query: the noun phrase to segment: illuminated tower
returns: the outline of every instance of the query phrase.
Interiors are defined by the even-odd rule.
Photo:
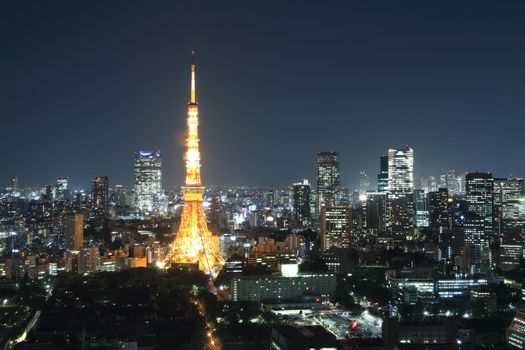
[[[208,229],[202,203],[205,189],[201,182],[200,171],[200,158],[198,128],[198,105],[196,101],[195,76],[195,64],[191,65],[191,97],[188,106],[187,123],[188,127],[187,142],[187,149],[185,157],[186,167],[186,177],[185,184],[182,188],[184,203],[179,230],[165,259],[165,263],[168,267],[171,263],[180,264],[198,264],[199,270],[212,274],[224,262],[219,252],[219,242],[218,237],[212,235]]]

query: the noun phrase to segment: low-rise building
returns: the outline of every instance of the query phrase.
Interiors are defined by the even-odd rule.
[[[281,267],[281,274],[262,275],[252,276],[235,276],[231,281],[232,299],[235,301],[252,301],[256,302],[267,301],[290,300],[299,299],[306,295],[314,295],[319,297],[325,301],[334,296],[336,284],[336,277],[334,273],[329,272],[309,273],[301,274],[297,273],[297,264],[283,264]]]
[[[320,326],[306,326],[298,327],[287,325],[280,325],[273,328],[271,332],[271,344],[270,348],[273,350],[315,350],[319,349],[328,350],[336,350],[339,346],[335,336],[324,328]]]
[[[507,345],[512,349],[525,349],[525,312],[517,312],[514,317],[506,331]]]

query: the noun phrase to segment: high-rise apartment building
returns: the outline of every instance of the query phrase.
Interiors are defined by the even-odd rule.
[[[164,211],[162,185],[162,173],[161,168],[162,164],[160,152],[158,150],[154,152],[148,151],[139,151],[135,153],[134,170],[134,184],[135,206],[137,209],[143,212],[159,212]]]
[[[308,180],[305,179],[300,182],[292,184],[292,195],[293,217],[293,225],[298,228],[306,228],[310,227],[311,223],[311,218],[310,207],[311,203],[310,199],[311,195],[311,188]]]
[[[95,246],[90,247],[85,247],[81,249],[78,255],[78,272],[82,274],[87,273],[92,273],[100,271],[100,253],[99,248]]]
[[[319,209],[322,205],[329,206],[334,206],[339,204],[340,200],[340,182],[339,159],[338,152],[329,151],[331,152],[319,152],[317,158],[317,187],[318,203]]]
[[[77,251],[81,249],[83,245],[84,240],[83,236],[84,226],[84,215],[81,213],[75,213],[71,214],[67,214],[65,217],[65,237],[66,249],[69,250]]]

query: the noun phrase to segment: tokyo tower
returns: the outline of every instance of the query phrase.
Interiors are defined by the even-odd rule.
[[[198,105],[196,101],[195,74],[196,66],[192,61],[191,70],[191,94],[188,109],[187,121],[188,131],[186,142],[187,150],[185,155],[186,171],[185,184],[182,188],[184,201],[179,230],[175,239],[171,244],[164,261],[164,266],[169,266],[173,263],[198,265],[198,269],[209,274],[214,274],[224,262],[219,252],[219,240],[217,236],[213,236],[207,227],[206,219],[203,207],[203,198],[205,189],[201,182],[200,170],[201,162],[199,147],[198,126],[199,122],[198,113]]]

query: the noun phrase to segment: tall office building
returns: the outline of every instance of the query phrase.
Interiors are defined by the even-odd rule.
[[[429,176],[421,179],[421,189],[428,193],[429,192],[433,192],[437,191],[439,187],[437,182],[435,176]]]
[[[65,217],[65,237],[66,249],[69,250],[77,251],[81,249],[83,245],[84,241],[83,235],[84,227],[84,215],[81,213],[75,213],[71,214],[67,214]]]
[[[388,154],[388,179],[387,212],[387,222],[388,228],[394,239],[400,242],[413,238],[414,230],[414,152],[408,145],[404,150],[389,149]]]
[[[338,205],[336,206],[322,206],[320,216],[321,246],[321,250],[325,251],[333,247],[340,248],[348,248],[350,245],[350,240],[352,217],[352,206],[344,206]]]
[[[495,229],[498,234],[508,233],[506,227],[509,227],[508,223],[516,220],[516,210],[520,205],[523,200],[524,186],[524,182],[522,178],[498,178],[494,180],[494,201]],[[514,226],[514,223],[511,223],[510,227]]]
[[[472,273],[485,272],[490,265],[489,247],[490,239],[494,233],[494,179],[490,173],[468,173],[465,178],[466,184],[466,191],[467,213],[465,223],[465,243],[471,250],[471,264],[470,269]]]
[[[448,190],[445,188],[439,188],[439,190],[435,192],[429,192],[427,196],[428,200],[429,222],[429,227],[436,232],[441,228],[447,227],[448,229],[449,225],[448,200],[449,199]]]
[[[440,176],[440,183],[439,187],[448,189],[448,193],[451,197],[465,193],[464,192],[464,181],[462,175],[457,175],[454,170],[450,170]]]
[[[359,194],[361,195],[365,195],[368,190],[369,192],[370,186],[368,175],[365,171],[360,171],[359,180]]]
[[[381,193],[367,193],[364,211],[365,215],[365,228],[368,233],[377,235],[385,233],[385,222],[386,202],[386,198],[385,193]]]
[[[292,195],[293,217],[293,223],[295,227],[300,228],[306,228],[310,227],[311,223],[311,219],[310,208],[311,203],[310,199],[311,195],[311,188],[308,180],[304,179],[302,182],[294,183],[292,186]]]
[[[161,168],[162,164],[159,150],[154,152],[148,151],[139,151],[135,153],[134,170],[134,184],[135,206],[137,209],[143,212],[159,212],[164,211],[162,187],[162,173]]]
[[[383,193],[387,193],[388,189],[388,156],[381,156],[380,159],[380,172],[379,172],[377,181],[378,187],[378,192]]]
[[[17,176],[14,176],[11,180],[11,185],[10,189],[14,194],[14,192],[18,192],[19,188],[19,180]]]
[[[92,197],[92,205],[95,210],[102,211],[106,211],[108,207],[109,197],[108,191],[109,191],[108,176],[97,176],[92,179],[91,183]]]
[[[115,188],[114,196],[115,204],[118,207],[123,207],[127,205],[126,191],[123,185],[116,185]]]
[[[429,212],[427,202],[427,195],[424,191],[420,189],[416,189],[414,192],[414,201],[415,219],[415,223],[418,228],[425,228],[429,226]]]
[[[317,158],[317,191],[318,203],[319,209],[322,205],[329,206],[334,206],[339,204],[340,200],[340,182],[339,159],[338,152],[319,152]]]
[[[69,200],[70,195],[68,185],[68,180],[70,180],[66,177],[58,177],[57,179],[55,191],[55,200],[62,201]]]

